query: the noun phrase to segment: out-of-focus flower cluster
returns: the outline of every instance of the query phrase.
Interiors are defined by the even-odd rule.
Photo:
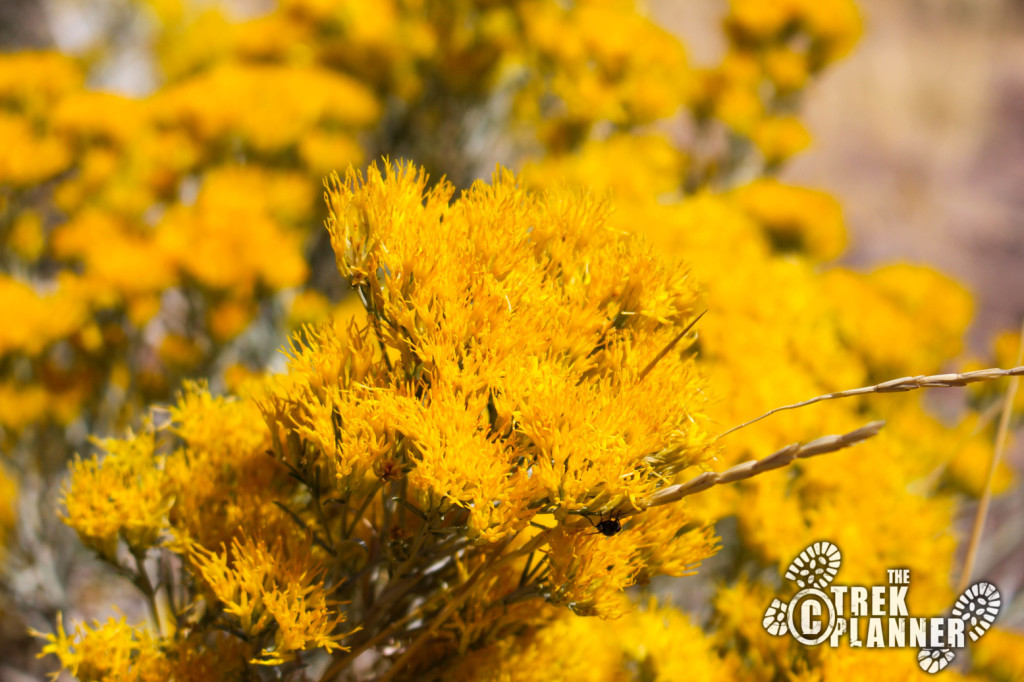
[[[17,147],[6,154],[0,180],[6,253],[0,295],[5,313],[18,322],[0,331],[0,353],[13,367],[3,380],[3,428],[8,444],[26,427],[48,419],[65,424],[80,415],[90,427],[110,427],[110,417],[99,410],[117,410],[139,396],[144,400],[166,395],[182,375],[209,369],[228,343],[237,338],[275,293],[305,283],[309,271],[303,251],[316,197],[307,180],[322,168],[300,151],[312,136],[330,133],[347,141],[348,153],[331,155],[327,166],[360,160],[354,133],[375,121],[380,109],[370,89],[351,78],[321,69],[250,63],[222,64],[166,87],[143,101],[83,90],[80,66],[58,54],[17,54],[0,58],[0,115]]]
[[[785,413],[716,441],[725,428],[780,404],[903,375],[937,372],[957,353],[973,306],[962,286],[930,269],[899,264],[865,274],[829,264],[847,243],[841,208],[830,196],[773,177],[810,139],[796,115],[802,89],[855,43],[861,23],[850,1],[733,0],[723,23],[730,49],[717,67],[692,69],[681,44],[625,0],[389,0],[385,2],[282,0],[265,16],[244,21],[178,0],[138,0],[138,10],[151,18],[160,83],[143,99],[93,91],[87,62],[52,52],[0,55],[0,138],[10,143],[0,163],[0,303],[13,323],[0,329],[0,443],[13,466],[0,479],[0,548],[14,530],[19,476],[47,467],[54,480],[85,433],[97,434],[99,455],[71,460],[60,515],[90,549],[136,587],[151,621],[133,626],[123,616],[45,635],[45,651],[79,679],[211,679],[381,674],[386,679],[573,679],[834,680],[922,675],[911,652],[811,649],[765,635],[760,620],[789,561],[811,541],[827,537],[844,550],[843,582],[873,584],[892,566],[913,570],[912,612],[940,613],[955,599],[953,518],[959,496],[981,493],[992,425],[977,410],[950,427],[929,415],[915,395],[877,396]],[[649,510],[644,501],[669,485],[878,417],[890,420],[884,435],[859,447]],[[722,544],[733,561],[708,589],[699,618],[650,601],[639,608],[626,588],[692,572]],[[1002,675],[999,652],[1020,638],[1000,632],[978,656],[978,674]],[[468,187],[495,149],[523,170]],[[382,154],[411,156],[434,176],[403,162],[344,172]],[[291,330],[283,374],[262,373]],[[320,230],[320,177],[338,168],[327,186],[327,230]],[[679,120],[692,136],[684,146],[664,131]],[[734,518],[736,531],[720,541],[713,528]],[[170,408],[145,415],[143,404],[170,400]],[[682,332],[707,307],[696,331]]]
[[[831,63],[848,53],[860,35],[861,21],[854,0],[731,0],[725,23],[730,48],[719,66],[698,73],[694,107],[699,119],[718,120],[728,128],[731,145],[753,145],[758,151],[763,168],[770,172],[811,143],[810,135],[797,116],[800,94],[813,77]],[[703,171],[713,176],[721,171],[714,163]]]

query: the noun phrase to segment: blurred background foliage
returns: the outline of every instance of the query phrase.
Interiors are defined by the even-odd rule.
[[[214,392],[239,391],[250,377],[283,366],[277,351],[290,332],[333,315],[345,321],[358,304],[335,269],[321,201],[323,175],[386,156],[409,158],[463,190],[501,163],[517,170],[525,187],[543,189],[567,183],[610,197],[614,227],[640,234],[685,265],[703,287],[710,312],[700,324],[699,354],[713,392],[711,417],[724,428],[782,403],[900,376],[949,370],[975,312],[972,297],[959,282],[927,267],[899,263],[865,271],[841,263],[849,241],[842,208],[831,196],[793,180],[816,175],[816,166],[791,162],[813,142],[801,113],[808,88],[854,48],[863,31],[862,13],[848,0],[733,0],[682,32],[718,36],[715,61],[695,62],[673,32],[671,2],[644,8],[627,1],[481,0],[287,0],[263,2],[21,0],[4,5],[6,52],[0,56],[0,306],[6,322],[0,327],[0,549],[4,562],[0,641],[5,675],[36,674],[54,664],[31,659],[39,648],[25,628],[51,631],[59,610],[73,621],[109,615],[112,602],[138,621],[143,608],[128,586],[75,542],[57,518],[57,498],[73,453],[92,454],[91,437],[108,438],[142,426],[149,405],[169,402],[187,378],[205,378]],[[675,597],[701,628],[679,625],[709,663],[708,678],[740,665],[754,678],[849,679],[850,671],[906,679],[916,662],[843,650],[810,652],[757,631],[785,564],[812,539],[829,538],[844,550],[843,583],[875,583],[890,566],[913,568],[913,610],[938,614],[956,598],[958,520],[983,487],[999,388],[987,387],[935,418],[918,395],[879,397],[788,413],[731,436],[720,456],[722,468],[797,441],[852,429],[872,415],[891,422],[877,443],[799,466],[800,476],[766,476],[702,496],[694,503],[703,521],[718,522],[724,550],[710,568]],[[614,661],[638,661],[671,680],[672,644],[640,650],[656,620],[641,609],[628,625],[555,617],[529,647],[497,642],[464,664],[467,680],[487,670],[569,665],[556,641],[609,652]],[[979,643],[976,674],[1012,680],[1024,664],[1001,633]],[[993,570],[1019,550],[1024,531],[1008,521],[985,559]],[[1019,338],[1005,333],[977,366],[1011,366]],[[1003,581],[1007,625],[1022,624],[1018,575]],[[998,471],[997,491],[1011,486],[1011,471]],[[595,675],[586,656],[574,663]],[[858,115],[851,103],[842,125]]]

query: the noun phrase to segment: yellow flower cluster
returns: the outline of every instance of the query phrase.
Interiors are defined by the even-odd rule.
[[[365,86],[351,78],[319,67],[228,63],[163,90],[154,103],[156,124],[180,126],[190,131],[198,144],[208,149],[241,144],[257,155],[278,153],[297,147],[301,158],[308,162],[312,150],[331,138],[331,130],[340,131],[362,128],[375,122],[380,113],[378,103]],[[353,140],[336,134],[335,146],[349,153],[327,159],[332,167],[359,161],[360,150]],[[217,98],[208,97],[215,91]]]
[[[47,295],[42,295],[30,285],[11,277],[0,275],[0,303],[7,316],[19,323],[5,325],[0,333],[0,355],[22,353],[28,356],[38,356],[50,344],[78,330],[85,323],[86,312],[79,297],[67,288],[61,288]],[[69,285],[71,280],[65,280]]]
[[[825,193],[802,187],[783,184],[774,179],[757,179],[734,190],[733,201],[764,229],[775,251],[793,251],[805,253],[812,258],[825,261],[837,258],[846,247],[846,234],[840,206],[837,201]]]
[[[715,599],[716,640],[709,640],[669,610],[654,618],[632,611],[622,589],[660,574],[685,575],[716,550],[709,522],[734,515],[753,566],[782,567],[811,539],[828,536],[845,549],[844,580],[871,584],[893,565],[910,567],[915,576],[914,611],[939,612],[950,604],[952,500],[932,486],[908,488],[958,454],[945,429],[906,400],[887,437],[854,453],[808,463],[784,486],[767,475],[684,503],[644,510],[644,499],[709,461],[711,418],[728,424],[774,404],[858,382],[890,367],[845,341],[840,318],[844,302],[818,280],[813,255],[777,250],[737,193],[702,196],[675,206],[620,202],[618,212],[574,189],[524,192],[506,172],[452,200],[453,189],[402,163],[330,181],[328,227],[339,268],[358,293],[367,317],[343,332],[331,325],[305,329],[291,344],[287,374],[255,384],[255,403],[215,398],[200,386],[187,390],[171,413],[179,448],[149,463],[159,491],[168,550],[181,555],[201,590],[179,597],[176,636],[188,639],[214,624],[241,635],[252,664],[283,665],[301,651],[351,648],[354,654],[386,637],[410,642],[392,658],[390,675],[444,671],[454,679],[498,679],[534,660],[540,671],[584,665],[573,652],[550,642],[578,638],[607,658],[581,679],[601,679],[637,665],[670,679],[672,642],[684,637],[701,657],[703,679],[725,679],[737,665],[752,666],[759,680],[817,670],[827,679],[847,679],[858,652],[807,652],[794,643],[768,638],[757,628],[771,589],[742,581],[721,587]],[[794,413],[737,435],[717,455],[727,464],[824,431],[848,430],[876,407],[853,404],[824,413]],[[699,279],[720,306],[701,324],[700,359],[712,382],[700,378],[694,354],[669,350],[696,310]],[[693,271],[665,267],[621,222],[638,219],[665,254],[677,250],[694,258]],[[905,299],[942,283],[930,270],[903,269]],[[95,466],[115,470],[118,454],[139,451],[152,458],[152,438],[134,437]],[[83,506],[68,494],[69,522],[96,546],[98,519],[70,513]],[[614,632],[550,608],[561,604],[580,614],[624,618]],[[928,371],[963,330],[951,327],[936,335]],[[98,510],[109,522],[106,537],[133,542],[117,512]],[[751,272],[715,277],[725,256],[753,265]],[[136,476],[105,483],[111,501],[143,480]],[[717,653],[713,641],[743,642],[745,654]],[[670,641],[652,638],[665,618],[673,622]],[[770,282],[756,302],[731,293],[751,289]],[[842,273],[866,287],[877,276]],[[330,665],[345,666],[352,660],[339,651]],[[895,665],[908,674],[916,668],[912,658]],[[771,334],[768,325],[784,324],[788,335]],[[705,394],[736,398],[707,404]],[[889,514],[869,513],[883,499]],[[620,522],[618,513],[643,512]],[[342,621],[363,629],[343,632]],[[154,518],[139,506],[137,519]]]
[[[161,71],[150,95],[129,97],[88,89],[103,61],[42,52],[0,55],[0,137],[9,143],[0,165],[0,305],[19,322],[0,331],[0,439],[18,460],[51,450],[47,476],[57,481],[62,460],[85,445],[81,432],[111,434],[136,422],[140,405],[168,398],[184,378],[208,375],[214,386],[235,385],[251,369],[266,365],[281,329],[321,320],[342,290],[331,277],[324,236],[311,234],[318,210],[314,205],[320,176],[383,151],[412,153],[431,169],[466,179],[475,172],[473,125],[492,138],[569,150],[605,122],[627,128],[671,114],[682,105],[688,83],[683,46],[626,2],[444,2],[283,0],[265,16],[237,22],[216,7],[182,0],[139,0],[136,9],[151,22],[155,60]],[[69,516],[90,508],[110,516],[87,530],[88,543],[109,555],[120,538],[143,544],[127,515],[132,498],[90,499],[85,483],[68,489]],[[481,537],[491,537],[513,506],[485,510],[482,500],[502,495],[493,471],[488,482],[451,484],[460,505],[481,505],[471,522]],[[76,464],[77,480],[104,483],[134,471],[121,453],[109,453],[109,464]],[[209,533],[211,549],[234,538],[233,532],[203,526],[206,520],[182,519],[195,534]],[[183,483],[160,499],[199,499],[200,492]],[[565,486],[575,496],[605,472],[594,471]],[[553,402],[559,383],[553,382],[542,399]],[[157,504],[140,523],[149,524],[162,507]],[[559,427],[586,430],[583,419]],[[168,474],[183,475],[171,457]],[[440,443],[450,435],[440,431],[429,436]],[[669,301],[654,314],[672,314]]]
[[[181,0],[138,0],[154,9],[160,19],[159,56],[165,72],[173,81],[231,59],[281,64],[304,74],[313,65],[354,75],[360,82],[401,102],[388,114],[403,120],[401,144],[408,145],[427,167],[460,162],[430,137],[439,131],[455,136],[464,134],[454,125],[482,106],[504,126],[512,119],[526,125],[526,133],[552,148],[569,149],[584,140],[597,122],[629,127],[666,117],[685,105],[691,81],[682,44],[639,11],[633,0],[585,0],[568,4],[547,0],[511,0],[505,3],[383,0],[378,2],[303,0],[282,0],[274,13],[236,24],[215,10],[200,10]],[[325,154],[325,149],[347,148],[343,140],[323,139],[303,147],[306,154]],[[512,106],[498,111],[485,100],[496,94],[503,98],[512,94]],[[345,167],[347,159],[333,159],[333,167]],[[281,123],[284,132],[293,124],[290,119]]]
[[[212,603],[219,604],[237,624],[244,641],[272,640],[272,644],[263,648],[255,662],[264,665],[276,665],[292,658],[296,652],[320,648],[328,652],[341,648],[336,642],[345,635],[335,631],[344,617],[332,611],[325,595],[321,575],[310,571],[311,559],[307,556],[309,545],[287,548],[279,535],[276,542],[271,548],[264,541],[255,542],[248,538],[234,541],[229,552],[214,553],[197,545],[190,546],[190,557],[197,574],[209,588],[213,596]]]
[[[833,0],[814,2],[810,0],[730,0],[730,11],[726,19],[726,26],[735,43],[758,45],[789,39],[796,43],[801,43],[790,35],[795,31],[805,33],[806,41],[799,56],[806,62],[808,71],[813,72],[848,53],[859,37],[860,31],[859,11],[851,0]],[[779,73],[797,70],[791,64],[788,69],[777,67]]]
[[[540,118],[539,136],[551,149],[570,149],[585,140],[595,122],[609,123],[617,127],[631,127],[670,116],[686,103],[691,80],[685,52],[679,41],[636,11],[633,1],[607,2],[551,3],[525,2],[521,10],[528,50],[525,56],[529,70],[542,76],[521,92],[517,110],[528,119]]]
[[[861,27],[859,14],[852,0],[730,0],[725,26],[730,49],[718,66],[698,73],[694,106],[699,118],[714,118],[723,122],[737,138],[751,141],[760,154],[768,171],[810,145],[810,135],[794,114],[799,93],[822,68],[846,54],[859,37]]]
[[[458,682],[496,682],[510,680],[564,679],[585,682],[613,682],[621,680],[692,680],[696,682],[713,682],[737,679],[736,659],[731,654],[721,658],[715,651],[712,639],[676,609],[651,602],[646,608],[638,609],[618,620],[612,621],[579,618],[564,614],[548,625],[519,640],[507,639],[470,653],[448,672],[446,678]]]
[[[104,682],[129,679],[145,682],[160,682],[172,679],[191,680],[235,679],[244,672],[243,648],[232,638],[215,634],[209,635],[215,646],[207,648],[199,640],[182,640],[169,647],[160,643],[146,627],[130,627],[123,616],[117,619],[111,618],[105,623],[94,622],[92,627],[85,624],[79,625],[70,637],[66,633],[61,619],[58,615],[56,634],[35,633],[49,641],[42,651],[58,657],[63,667],[82,682]]]
[[[0,131],[13,144],[0,163],[0,237],[10,246],[9,287],[25,293],[12,311],[34,306],[57,314],[27,315],[17,333],[30,341],[32,362],[6,389],[26,400],[1,421],[14,439],[29,425],[68,421],[84,408],[86,421],[113,414],[119,427],[139,402],[165,397],[183,376],[226,365],[218,359],[259,314],[261,303],[280,291],[305,284],[311,274],[303,256],[313,213],[310,178],[364,159],[366,149],[401,147],[438,171],[469,172],[439,140],[450,121],[470,122],[491,95],[512,92],[508,110],[488,113],[514,137],[535,137],[550,148],[570,152],[610,125],[627,132],[687,106],[692,81],[682,45],[626,1],[565,3],[543,0],[502,3],[376,3],[287,0],[266,16],[240,22],[182,0],[139,0],[156,20],[155,45],[165,80],[151,96],[137,99],[83,89],[87,74],[80,63],[55,53],[22,53],[0,57]],[[780,16],[816,37],[810,52],[834,55],[852,36],[825,21],[830,15],[793,3]],[[768,41],[775,33],[757,28],[749,9],[735,8],[729,22]],[[672,168],[668,178],[682,175],[684,158],[652,148]],[[96,415],[94,406],[116,393],[122,406]],[[24,348],[0,342],[0,353],[18,355]],[[62,405],[57,410],[39,405],[42,394]],[[384,118],[376,137],[359,136]]]
[[[1018,633],[998,628],[992,628],[983,639],[978,642],[978,649],[974,655],[977,666],[991,679],[1000,682],[1010,682],[1021,678],[1024,674],[1024,658],[1020,644],[1021,637]]]
[[[102,459],[76,460],[71,466],[72,475],[63,500],[66,510],[63,520],[76,529],[83,542],[108,559],[115,559],[119,539],[123,539],[133,552],[143,552],[156,543],[165,525],[164,520],[170,503],[160,486],[161,473],[154,465],[155,438],[151,432],[124,440],[105,441],[106,456]]]
[[[282,665],[304,651],[356,646],[384,632],[402,638],[413,615],[437,623],[428,656],[396,661],[413,669],[441,665],[454,653],[474,649],[528,620],[545,623],[555,612],[529,605],[541,600],[586,614],[616,617],[626,612],[622,589],[658,575],[686,575],[716,550],[712,531],[679,504],[638,515],[612,538],[594,528],[642,507],[647,496],[710,458],[702,381],[689,354],[667,353],[697,308],[693,278],[606,224],[607,206],[577,191],[528,194],[504,171],[452,201],[453,186],[442,183],[428,189],[426,175],[408,165],[386,165],[329,183],[329,229],[340,269],[365,302],[368,323],[341,336],[330,327],[308,328],[292,342],[288,373],[257,386],[255,403],[212,397],[202,386],[190,386],[171,411],[171,429],[180,446],[160,455],[153,431],[106,444],[105,458],[76,463],[65,498],[66,520],[86,542],[115,564],[120,539],[137,559],[157,544],[178,555],[200,590],[167,595],[175,627],[159,643],[160,651],[215,627],[239,635],[253,664]],[[50,649],[77,665],[94,665],[85,648],[58,638]],[[135,576],[141,590],[154,591],[141,562]],[[365,630],[342,632],[345,620]]]

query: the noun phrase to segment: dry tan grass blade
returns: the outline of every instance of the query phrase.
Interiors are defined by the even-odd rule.
[[[973,383],[989,381],[1009,376],[1024,376],[1024,366],[1018,366],[1010,369],[993,368],[961,373],[953,373],[899,378],[874,385],[822,395],[797,403],[774,408],[755,418],[725,431],[718,436],[716,440],[778,412],[807,406],[824,401],[874,393],[885,393],[902,392],[924,388],[947,387],[960,387]]]
[[[876,435],[884,425],[885,421],[875,421],[846,434],[825,436],[806,443],[797,443],[791,444],[759,460],[749,461],[735,466],[723,472],[706,472],[685,483],[671,486],[658,490],[645,500],[644,507],[651,507],[676,502],[684,497],[698,493],[719,484],[730,483],[753,477],[761,473],[786,466],[796,460],[833,452],[846,448]],[[634,512],[626,512],[621,516],[627,516]]]
[[[996,472],[1006,449],[1009,430],[1009,423],[1020,379],[1015,378],[1009,384],[1003,403],[993,454],[988,466],[985,487],[976,514],[959,583],[959,591],[963,593],[971,579],[992,496],[992,489]],[[1017,364],[1024,362],[1024,322],[1022,322],[1020,341],[1018,345]]]
[[[678,343],[697,323],[707,312],[707,310],[702,312],[681,331],[670,343],[666,345],[646,367],[639,373],[638,381],[642,381],[663,357],[669,353]]]

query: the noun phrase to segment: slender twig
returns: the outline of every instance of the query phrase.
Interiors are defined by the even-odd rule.
[[[183,607],[183,602],[175,599],[174,578],[172,569],[170,552],[161,550],[158,562],[160,573],[160,582],[164,587],[167,597],[167,601],[169,609],[175,620],[176,626],[176,631],[180,631],[182,622],[181,611]]]
[[[423,541],[427,534],[425,531],[430,527],[430,520],[424,520],[419,526],[415,534],[406,559],[394,571],[391,575],[398,578],[403,577],[413,564],[423,559],[419,555],[419,551]]]
[[[274,500],[274,504],[288,515],[300,528],[309,533],[313,542],[322,548],[332,556],[337,556],[336,550],[329,545],[295,512],[279,501]]]
[[[1019,382],[1019,378],[1013,378],[1007,388],[996,436],[996,441],[993,455],[989,463],[984,490],[977,509],[961,576],[958,592],[963,592],[967,587],[971,579],[991,500],[995,474],[1006,448],[1009,429],[1009,423],[1012,413]],[[1021,333],[1016,363],[1018,365],[1024,364],[1024,322],[1022,322]]]
[[[952,373],[899,378],[871,386],[856,388],[822,395],[797,403],[774,408],[755,418],[727,430],[718,435],[716,439],[720,439],[729,434],[759,421],[778,412],[807,406],[824,401],[874,393],[882,393],[903,392],[923,388],[950,387],[960,387],[973,383],[995,380],[1003,377],[1024,375],[1024,366],[1017,366],[1010,369],[993,368],[961,373]]]
[[[358,294],[364,307],[368,313],[368,318],[373,326],[376,339],[378,343],[383,360],[389,373],[393,371],[393,367],[387,352],[388,348],[384,336],[382,322],[385,319],[383,313],[377,309],[376,303],[374,297],[367,284],[359,284],[356,288]]]
[[[653,369],[659,361],[665,357],[684,337],[708,311],[706,310],[702,312],[689,324],[671,341],[662,349],[640,373],[638,378],[638,382],[642,381]]]
[[[379,479],[376,483],[371,491],[366,497],[352,519],[351,526],[348,526],[345,513],[342,517],[342,537],[348,539],[359,521],[374,498],[381,489],[384,483],[384,479]]]
[[[509,544],[511,538],[500,545],[490,559],[476,569],[459,589],[459,594],[451,599],[432,620],[425,630],[412,642],[379,680],[379,682],[388,682],[403,668],[408,664],[414,654],[427,642],[430,637],[470,595],[475,584],[486,571],[496,565],[497,561],[505,547]]]
[[[153,585],[145,568],[144,562],[145,556],[145,550],[137,550],[132,547],[131,552],[138,572],[135,578],[134,583],[146,597],[148,606],[150,610],[155,628],[158,635],[162,638],[163,631],[156,599],[156,590]]]
[[[422,539],[427,535],[423,532],[429,523],[424,522],[418,530],[408,557],[397,569],[390,573],[390,580],[387,587],[381,592],[374,604],[374,608],[377,613],[386,613],[393,603],[397,603],[399,599],[407,594],[426,576],[425,572],[414,573],[406,578],[406,573],[416,561],[423,562],[424,556],[419,554],[419,549]],[[461,548],[452,552],[449,558],[453,558]]]
[[[518,588],[502,597],[498,604],[502,605],[506,605],[515,603],[533,598],[540,594],[537,584],[528,584]]]
[[[356,659],[362,653],[397,633],[400,629],[420,615],[431,604],[444,593],[438,592],[422,604],[372,637],[349,650],[344,657],[336,660],[326,669],[319,679],[319,682],[329,682]]]
[[[317,480],[315,488],[312,495],[316,511],[324,530],[326,544],[333,549],[335,546],[328,519],[326,517],[321,500],[320,475],[320,469],[318,466],[316,476]],[[344,515],[342,518],[342,525],[344,528]]]
[[[538,577],[538,573],[542,575],[546,572],[550,570],[549,555],[545,554],[537,563],[525,577],[525,579],[522,584],[526,585]],[[540,578],[536,581],[539,582]],[[533,554],[530,555],[532,558]],[[543,566],[543,571],[541,570]]]
[[[320,682],[329,682],[356,659],[362,653],[390,637],[397,636],[406,624],[423,614],[432,603],[447,593],[437,592],[431,597],[404,616],[346,653],[344,657],[334,661],[319,678]],[[439,614],[449,612],[470,594],[472,586],[480,576],[484,569],[496,567],[504,562],[509,555],[497,560],[510,541],[510,539],[498,547],[493,557],[482,565],[458,588],[452,602],[445,606]],[[381,680],[387,679],[398,671],[392,666]],[[431,626],[441,623],[436,618],[428,628],[432,632]],[[408,653],[408,648],[403,657]]]
[[[519,584],[520,588],[525,584],[528,579],[530,575],[530,570],[532,562],[534,557],[534,553],[531,553],[527,558],[522,572],[520,577]]]
[[[396,509],[399,527],[406,528],[406,509],[411,508],[425,521],[425,517],[422,512],[412,505],[406,498],[406,493],[407,479],[404,477],[392,484],[392,491],[396,486],[398,489],[398,494],[394,496],[395,501],[400,504]]]
[[[802,459],[837,451],[865,440],[877,434],[884,425],[885,421],[875,421],[847,434],[825,436],[806,443],[793,443],[759,460],[753,460],[735,466],[723,472],[706,472],[685,483],[671,486],[658,490],[648,497],[642,507],[647,508],[675,502],[685,497],[704,491],[716,485],[744,480],[765,472],[786,466],[798,459]],[[622,518],[639,512],[635,510],[626,510],[621,513]]]

